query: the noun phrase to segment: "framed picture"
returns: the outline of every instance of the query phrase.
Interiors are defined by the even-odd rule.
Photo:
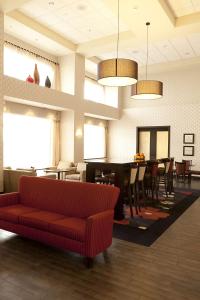
[[[194,144],[194,134],[190,133],[192,134],[186,133],[188,134],[184,134],[183,137],[183,143],[186,144]]]
[[[183,146],[183,156],[194,156],[194,146]]]

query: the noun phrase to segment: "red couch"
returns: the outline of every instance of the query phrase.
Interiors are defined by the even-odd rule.
[[[37,240],[56,247],[76,252],[91,259],[109,247],[112,242],[113,212],[119,193],[119,189],[114,187],[89,183],[82,183],[49,179],[35,177],[21,176],[19,186],[19,192],[4,194],[0,195],[0,228],[6,230],[13,232],[32,239]]]

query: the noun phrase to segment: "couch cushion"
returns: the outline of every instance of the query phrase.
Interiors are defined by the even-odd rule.
[[[0,208],[0,219],[11,222],[18,223],[19,221],[19,216],[23,215],[24,214],[33,212],[37,211],[37,209],[25,206],[20,204],[15,204],[17,205],[12,205]]]
[[[66,177],[66,180],[68,180],[80,181],[80,174],[68,174],[70,175],[66,175],[65,179]]]
[[[56,234],[60,235],[76,240],[83,241],[85,240],[85,236],[86,220],[77,218],[66,218],[59,220],[49,223],[49,231]]]
[[[105,210],[113,209],[116,203],[119,193],[119,188],[106,185],[99,185],[94,183],[69,181],[48,179],[47,178],[22,176],[20,179],[20,203],[30,207],[53,212],[64,215],[68,217],[85,218],[97,213],[102,212]]]
[[[45,230],[47,231],[49,227],[49,223],[53,221],[59,220],[64,218],[64,216],[63,215],[51,212],[39,210],[41,211],[38,211],[34,212],[23,215],[21,215],[19,219],[19,223],[24,225],[40,229]]]

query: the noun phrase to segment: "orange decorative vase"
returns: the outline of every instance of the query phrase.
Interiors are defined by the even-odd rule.
[[[37,64],[35,64],[34,75],[34,83],[39,85],[40,81],[40,78],[39,73],[37,68]]]

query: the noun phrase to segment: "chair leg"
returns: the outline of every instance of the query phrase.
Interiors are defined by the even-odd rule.
[[[141,182],[142,188],[142,194],[144,206],[146,207],[146,199],[144,186],[144,182],[143,181]]]
[[[133,217],[133,213],[132,202],[132,194],[131,187],[129,187],[128,191],[129,205],[130,209],[131,217]]]
[[[94,258],[90,257],[86,257],[85,260],[85,264],[87,268],[92,268],[94,264]]]
[[[135,185],[135,191],[134,204],[136,213],[138,216],[138,208],[140,212],[139,194],[139,188],[138,181]]]

